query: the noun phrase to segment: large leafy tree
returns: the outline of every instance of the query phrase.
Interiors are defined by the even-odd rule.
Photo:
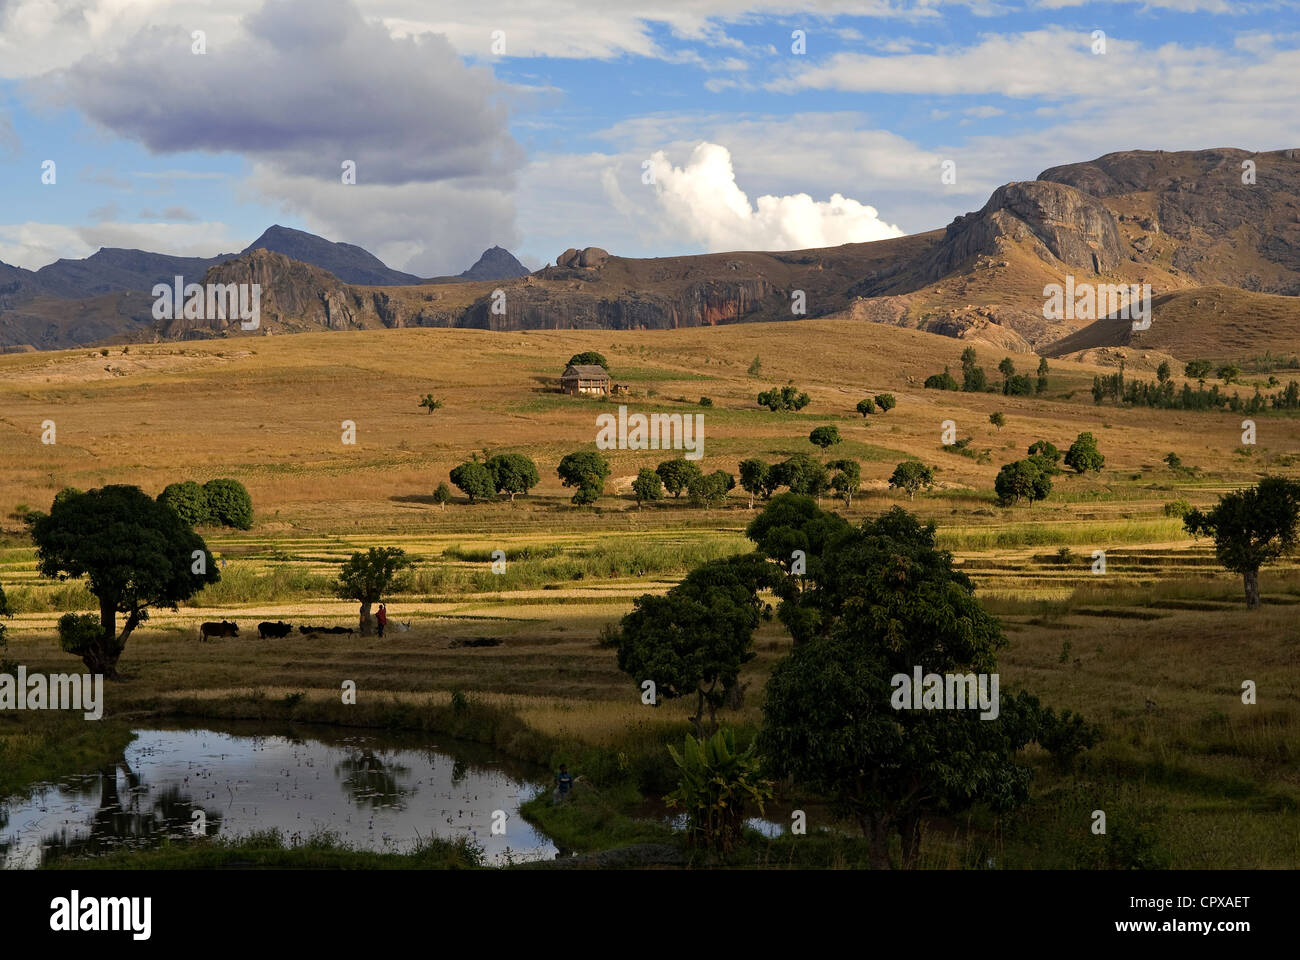
[[[495,479],[485,464],[474,459],[463,463],[450,471],[449,478],[469,499],[471,504],[482,499],[490,499],[496,491]]]
[[[170,484],[159,494],[158,500],[173,508],[187,524],[197,526],[211,522],[211,512],[207,494],[203,486],[192,480]]]
[[[632,490],[639,509],[643,502],[660,500],[663,496],[663,483],[658,473],[648,468],[641,468],[632,484]]]
[[[135,486],[109,485],[98,489],[56,497],[49,514],[37,515],[30,525],[40,574],[62,580],[85,577],[90,591],[99,601],[100,632],[85,637],[69,651],[79,655],[89,671],[117,679],[117,663],[131,634],[138,625],[148,619],[150,607],[176,608],[208,584],[219,580],[219,573],[203,539],[170,507],[153,499]],[[117,626],[118,614],[126,615],[119,633]]]
[[[527,494],[529,490],[540,482],[540,477],[535,463],[529,458],[521,454],[501,454],[487,460],[485,466],[492,478],[495,492],[508,494],[512,506],[517,494]]]
[[[1300,484],[1282,477],[1266,477],[1254,487],[1223,494],[1217,505],[1206,513],[1196,509],[1184,515],[1184,524],[1189,533],[1213,537],[1217,557],[1228,570],[1242,574],[1248,608],[1256,608],[1260,605],[1259,568],[1296,549],[1300,514]]]
[[[851,507],[853,497],[859,492],[861,485],[861,467],[858,461],[848,458],[844,458],[827,463],[827,469],[833,471],[830,480],[831,487],[845,503],[847,507]]]
[[[754,658],[751,638],[763,615],[764,605],[757,594],[780,577],[779,569],[753,553],[704,563],[664,595],[644,594],[635,601],[633,610],[622,618],[616,642],[619,669],[630,676],[639,688],[647,680],[654,682],[656,697],[671,699],[694,694],[697,706],[691,720],[698,738],[717,730],[716,712],[725,702],[727,693],[736,685],[742,666]]]
[[[1105,463],[1105,457],[1099,451],[1095,437],[1091,432],[1081,432],[1071,445],[1064,456],[1065,465],[1082,475],[1085,471],[1100,472]]]
[[[414,565],[403,549],[390,547],[380,548],[371,547],[365,553],[355,552],[342,566],[335,585],[335,595],[341,599],[358,601],[360,605],[360,629],[363,634],[370,634],[372,627],[371,606],[400,586],[400,575]]]
[[[242,483],[231,478],[217,478],[204,483],[203,490],[207,500],[209,515],[209,521],[244,530],[251,529],[253,518],[253,506],[251,497]]]
[[[800,453],[792,456],[773,467],[768,481],[775,486],[786,486],[791,493],[812,496],[819,499],[830,487],[830,478],[826,467],[819,461],[809,455]]]
[[[754,542],[759,553],[778,562],[788,575],[775,581],[773,589],[779,598],[778,616],[790,632],[795,647],[809,639],[817,632],[817,619],[814,611],[800,605],[803,588],[819,579],[828,555],[829,544],[848,528],[848,523],[836,513],[821,511],[811,497],[788,493],[773,497],[767,506],[746,528],[746,537]]]
[[[595,351],[585,351],[574,355],[568,360],[568,365],[597,365],[605,368],[606,372],[610,372],[608,363],[605,356]]]
[[[995,673],[997,649],[1006,643],[999,624],[976,601],[970,579],[954,567],[951,555],[935,547],[934,529],[897,507],[880,517],[832,535],[815,581],[799,597],[811,635],[774,669],[767,686],[759,744],[776,776],[794,776],[803,786],[829,797],[838,813],[854,818],[870,842],[873,864],[888,867],[890,836],[900,837],[904,865],[916,862],[922,818],[928,813],[955,813],[979,801],[1000,810],[1026,799],[1030,771],[1015,762],[1014,753],[1036,736],[1038,715],[1033,698],[1000,696],[998,719],[981,720],[977,710],[896,710],[891,706],[892,677],[920,665],[926,673]]]
[[[814,428],[810,433],[809,438],[810,442],[824,450],[833,445],[840,443],[842,439],[836,426],[831,425]]]
[[[676,499],[684,492],[688,491],[691,482],[703,474],[697,464],[682,457],[661,462],[655,470],[663,482],[665,489]]]
[[[765,461],[757,458],[749,458],[739,463],[740,486],[749,496],[749,508],[753,509],[754,497],[767,494],[766,481],[771,468]]]
[[[1037,456],[1004,464],[995,478],[994,486],[1000,506],[1011,506],[1023,499],[1031,504],[1036,501],[1045,499],[1050,493],[1052,486],[1051,478]]]
[[[909,500],[914,500],[915,494],[921,488],[930,488],[934,482],[934,473],[933,468],[918,461],[911,460],[898,463],[889,480],[889,487],[905,490],[909,496]]]
[[[602,493],[605,481],[610,473],[610,465],[604,457],[597,453],[589,451],[581,451],[567,454],[560,462],[556,470],[563,486],[577,488],[571,500],[573,504],[584,505],[594,503]]]

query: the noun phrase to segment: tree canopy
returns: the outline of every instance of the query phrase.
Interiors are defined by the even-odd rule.
[[[1248,606],[1254,608],[1260,605],[1258,573],[1261,566],[1274,561],[1296,549],[1300,514],[1300,484],[1283,477],[1266,477],[1253,487],[1224,494],[1216,506],[1207,512],[1195,508],[1184,515],[1184,526],[1190,534],[1208,536],[1214,540],[1216,555],[1225,568],[1242,576]]]
[[[604,483],[610,472],[610,465],[604,457],[597,453],[589,451],[581,451],[567,454],[560,462],[556,470],[563,486],[576,488],[571,502],[578,505],[593,504],[603,492]]]
[[[98,489],[56,497],[49,514],[38,514],[30,524],[40,574],[62,580],[85,577],[89,591],[100,601],[100,632],[75,650],[91,672],[117,678],[117,663],[132,631],[149,616],[150,607],[177,609],[178,605],[221,577],[203,539],[169,506],[155,500],[133,485],[110,485]],[[117,630],[117,614],[127,616],[120,634]]]
[[[540,482],[540,477],[535,463],[529,458],[521,454],[501,454],[486,460],[485,467],[491,476],[495,492],[508,494],[512,506],[517,494],[527,494],[529,490]]]

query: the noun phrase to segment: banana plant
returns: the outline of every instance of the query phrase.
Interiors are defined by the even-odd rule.
[[[756,804],[759,814],[763,812],[764,802],[772,797],[772,784],[758,776],[761,762],[753,742],[742,751],[737,751],[734,730],[722,727],[711,738],[700,740],[687,733],[681,753],[669,745],[668,750],[681,775],[677,789],[664,798],[669,807],[683,807],[687,815],[687,840],[693,846],[705,846],[724,853],[732,849],[742,836],[748,808]]]

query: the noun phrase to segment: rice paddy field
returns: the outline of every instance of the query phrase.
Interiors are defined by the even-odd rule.
[[[154,496],[169,482],[233,477],[250,489],[257,514],[251,531],[200,527],[222,577],[178,610],[156,610],[131,638],[107,696],[107,725],[153,716],[266,717],[377,725],[431,725],[459,693],[495,719],[483,737],[539,760],[604,757],[650,770],[685,733],[690,706],[676,701],[648,709],[601,639],[642,593],[665,591],[701,562],[750,550],[744,527],[758,512],[738,488],[715,510],[672,499],[638,508],[629,492],[635,473],[673,453],[609,450],[613,474],[595,507],[573,507],[554,470],[566,452],[594,449],[596,415],[617,409],[704,414],[704,470],[734,471],[741,458],[820,454],[806,439],[813,427],[833,423],[845,439],[828,454],[861,460],[864,490],[848,505],[822,501],[855,522],[899,504],[936,524],[940,544],[953,553],[1011,639],[999,662],[1003,690],[1027,689],[1052,707],[1080,711],[1105,733],[1076,769],[1062,774],[1035,747],[1033,801],[1010,818],[979,811],[927,824],[923,848],[926,867],[1295,867],[1300,861],[1300,567],[1293,559],[1263,569],[1263,607],[1247,612],[1241,585],[1164,505],[1181,499],[1199,507],[1268,473],[1296,476],[1300,434],[1292,417],[1258,414],[1258,444],[1242,445],[1240,415],[1094,406],[1088,387],[1099,367],[1052,360],[1048,391],[1034,398],[924,390],[920,382],[946,365],[958,370],[962,342],[897,328],[820,320],[658,332],[400,330],[305,335],[0,356],[0,580],[12,609],[7,656],[35,671],[70,671],[78,662],[60,651],[54,625],[62,613],[96,608],[84,584],[40,579],[21,518],[64,488],[131,482]],[[387,600],[390,619],[411,627],[385,636],[256,637],[258,620],[356,626],[357,605],[332,595],[338,566],[358,549],[400,546],[416,563],[407,585]],[[1107,461],[1100,475],[1061,475],[1046,502],[1005,509],[994,504],[996,470],[1042,438],[1064,449],[1083,430],[1093,432]],[[435,504],[432,490],[465,458],[519,451],[536,460],[542,483],[516,502]],[[68,730],[52,719],[0,714],[1,787],[81,761],[49,749]],[[570,354],[599,349],[632,392],[625,402],[559,396],[553,385]],[[789,649],[789,636],[775,619],[759,628],[744,707],[721,714],[744,735],[758,728],[764,678]],[[911,500],[886,484],[895,464],[912,457],[939,468],[936,486]],[[754,403],[756,392],[790,381],[813,396],[800,413],[773,414]],[[226,618],[240,623],[240,637],[199,643],[198,623]],[[1117,828],[1104,848],[1090,842],[1089,812],[1104,807]],[[856,400],[884,391],[898,397],[896,410],[861,418]],[[988,457],[964,456],[939,441],[946,420]],[[356,682],[359,705],[350,713],[337,702],[342,681]],[[980,346],[980,363],[992,373],[1003,354]],[[446,405],[430,415],[416,405],[430,391]],[[1257,704],[1241,703],[1245,680],[1257,684]],[[1039,358],[1015,354],[1016,369],[1033,371]],[[55,422],[57,442],[41,443],[44,421]],[[492,572],[493,551],[505,552],[505,572]],[[344,420],[355,424],[356,443],[343,443]],[[1165,466],[1167,452],[1179,454],[1184,470]]]

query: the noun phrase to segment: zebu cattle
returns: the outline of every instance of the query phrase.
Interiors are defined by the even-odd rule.
[[[211,637],[238,637],[239,633],[237,623],[224,620],[220,622],[205,622],[200,625],[200,641],[206,641]]]

